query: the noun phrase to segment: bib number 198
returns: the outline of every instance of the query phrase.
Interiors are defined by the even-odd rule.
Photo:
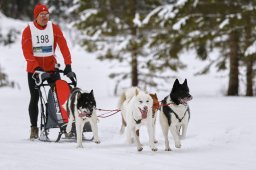
[[[36,36],[37,40],[38,45],[40,43],[48,43],[49,42],[49,38],[48,35],[42,35],[39,37],[40,36]]]

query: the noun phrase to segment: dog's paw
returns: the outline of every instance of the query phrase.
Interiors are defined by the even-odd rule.
[[[127,142],[129,144],[133,144],[134,143],[134,139],[132,138],[130,139],[128,139]]]
[[[174,147],[178,148],[181,148],[181,144],[179,143],[174,145],[176,146]]]
[[[96,140],[94,141],[96,144],[100,144],[102,142],[100,140]]]
[[[70,133],[71,131],[72,126],[71,128],[71,126],[67,126],[66,129],[66,133]]]
[[[180,138],[182,140],[184,140],[186,137],[187,136],[181,135]]]
[[[150,149],[152,149],[152,151],[156,151],[159,150],[155,147]]]
[[[73,137],[73,135],[70,131],[69,133],[64,133],[65,137],[65,138],[69,139]]]
[[[166,148],[165,151],[171,151],[171,148]]]
[[[120,133],[121,135],[124,134],[125,128],[122,124],[121,130],[120,128]]]
[[[83,145],[77,145],[76,148],[83,148]]]
[[[139,147],[138,149],[137,147],[137,151],[139,151],[139,152],[143,150],[143,147]]]

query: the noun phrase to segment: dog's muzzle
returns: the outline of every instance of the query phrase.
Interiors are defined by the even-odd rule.
[[[180,103],[186,106],[188,101],[192,100],[193,97],[191,96],[181,99],[179,99]]]
[[[146,119],[147,118],[148,108],[147,106],[144,106],[143,109],[139,108],[140,111],[142,116],[142,119]]]
[[[78,116],[82,118],[87,117],[91,117],[92,113],[91,111],[90,113],[83,111],[79,110],[78,112]]]

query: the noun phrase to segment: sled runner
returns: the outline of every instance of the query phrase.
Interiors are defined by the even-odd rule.
[[[40,131],[40,135],[39,140],[44,141],[52,141],[50,138],[58,136],[54,142],[58,142],[62,139],[71,139],[76,137],[75,123],[73,121],[71,133],[67,134],[66,129],[68,121],[69,115],[63,107],[63,105],[67,100],[70,94],[71,89],[75,87],[77,82],[75,73],[72,72],[65,76],[69,78],[69,83],[65,80],[60,78],[63,73],[63,70],[56,69],[54,72],[48,73],[37,71],[33,74],[33,78],[36,84],[36,89],[38,89],[39,95],[41,115]],[[89,122],[87,122],[84,127],[83,132],[92,132],[91,127]],[[89,138],[83,138],[89,141],[93,140],[93,137]],[[51,135],[51,132],[56,133]],[[64,135],[64,138],[61,136]],[[58,129],[58,131],[55,130]]]

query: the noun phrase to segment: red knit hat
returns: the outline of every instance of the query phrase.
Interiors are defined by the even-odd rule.
[[[47,6],[43,4],[37,4],[34,9],[34,18],[38,18],[37,17],[39,14],[40,13],[43,11],[45,11],[49,13]]]

